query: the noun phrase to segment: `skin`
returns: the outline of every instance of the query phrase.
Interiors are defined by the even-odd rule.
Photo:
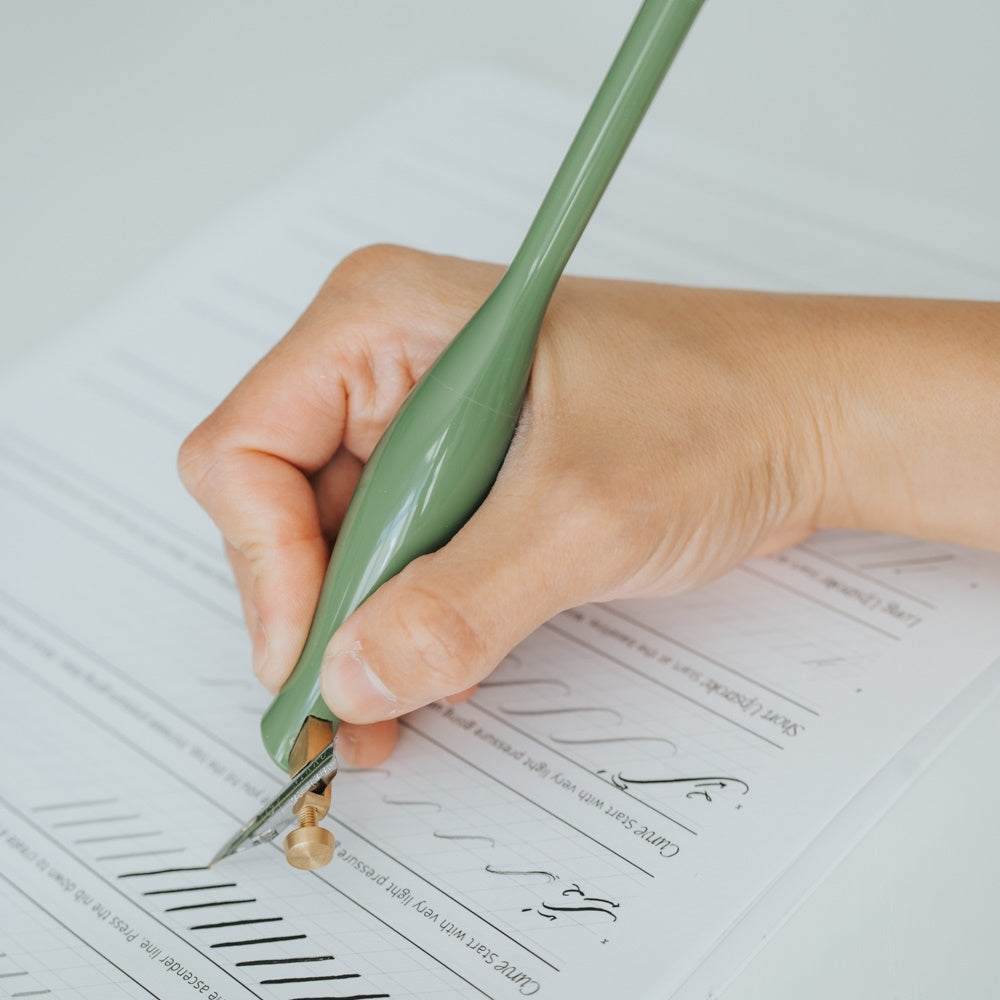
[[[369,598],[336,632],[323,663],[322,692],[341,724],[337,751],[347,763],[370,767],[387,757],[396,739],[396,717],[436,699],[465,697],[516,644],[555,613],[584,602],[675,593],[704,584],[749,557],[780,550],[823,528],[878,529],[1000,550],[1000,303],[769,294],[567,277],[560,282],[543,325],[525,408],[502,472],[483,506],[446,547],[413,563]],[[240,591],[258,677],[273,692],[286,680],[303,645],[335,536],[364,463],[408,390],[493,289],[502,271],[497,266],[378,245],[354,253],[337,267],[296,325],[185,441],[178,460],[182,480],[219,526]]]

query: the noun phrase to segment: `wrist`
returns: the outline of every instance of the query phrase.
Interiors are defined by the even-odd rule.
[[[817,511],[817,527],[848,528],[891,532],[1000,549],[1000,305],[985,303],[854,298],[823,300],[832,317],[824,351],[831,375],[820,407],[827,434],[822,450],[822,499]]]

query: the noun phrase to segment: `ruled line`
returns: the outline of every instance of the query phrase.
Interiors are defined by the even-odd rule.
[[[493,1000],[490,995],[447,963],[438,955],[431,952],[404,933],[398,928],[345,892],[332,882],[317,871],[311,871],[311,875],[346,900],[351,902],[374,920],[404,940],[431,960],[465,983],[474,991],[489,1000]],[[281,845],[271,843],[272,850],[282,851]]]
[[[117,536],[127,535],[179,565],[186,571],[192,571],[215,587],[220,587],[228,593],[236,591],[235,581],[225,565],[224,557],[203,542],[192,542],[189,535],[126,497],[122,499],[106,484],[92,476],[81,482],[81,476],[72,474],[72,466],[55,453],[48,452],[48,462],[58,464],[58,473],[13,449],[4,441],[0,447],[0,456],[9,468],[30,479],[33,485],[54,493],[59,501],[71,496],[74,502],[74,513],[79,513],[81,509],[98,518]]]
[[[108,552],[116,555],[127,563],[141,570],[150,577],[162,583],[196,603],[201,609],[210,609],[221,618],[243,630],[243,622],[235,613],[215,603],[209,598],[152,565],[149,561],[137,555],[130,549],[114,541],[82,520],[75,517],[67,511],[42,497],[39,493],[0,473],[0,485],[31,505],[33,509],[43,511],[55,521],[71,528]]]
[[[92,825],[102,823],[121,822],[140,818],[140,814],[134,812],[133,814],[105,817],[92,818],[83,820],[60,821],[52,824],[53,828],[64,828],[77,826]]]
[[[0,870],[0,877],[15,891],[32,905],[42,912],[51,920],[92,952],[103,961],[110,965],[150,996],[157,1000],[156,995],[107,956],[103,954],[45,907],[36,899],[24,891],[5,874]],[[34,827],[53,843],[58,843],[27,816],[11,806],[8,802],[0,797],[0,801],[25,822]]]
[[[222,562],[224,558],[219,550],[205,538],[175,523],[160,512],[150,507],[73,461],[71,457],[54,450],[38,439],[19,429],[9,428],[3,444],[9,459],[15,459],[18,465],[33,469],[35,475],[39,475],[46,466],[59,468],[61,474],[79,491],[83,487],[94,492],[106,502],[116,503],[147,521],[154,521],[178,539],[184,541],[201,554]],[[21,449],[26,446],[31,454],[24,454]]]
[[[118,800],[113,797],[108,799],[90,800],[66,803],[46,804],[32,808],[32,812],[40,812],[73,808],[115,804]]]
[[[742,564],[735,569],[753,576],[825,609],[896,641],[901,641],[899,636],[846,611],[838,608],[783,582],[777,580],[764,573]]]
[[[92,371],[84,370],[79,373],[78,382],[95,394],[135,415],[140,416],[176,437],[178,442],[191,430],[185,423],[175,418],[173,414],[151,404],[146,400],[108,381]]]
[[[400,929],[317,873],[310,873],[351,905],[362,911],[392,934],[406,942],[478,994],[490,1000],[490,995],[436,954],[423,947]],[[243,819],[221,805],[216,798],[172,771],[161,759],[114,731],[115,738],[185,787],[209,806],[225,815],[236,823],[241,823]],[[103,730],[107,731],[106,722],[85,709],[74,699],[54,685],[45,681],[23,664],[0,649],[0,657],[17,671],[43,688]],[[130,899],[121,890],[95,869],[81,859],[80,863],[92,874],[125,898]],[[150,915],[166,931],[182,940],[175,930],[162,920]],[[245,985],[219,963],[209,959],[214,965],[240,985]],[[0,590],[0,598],[20,610],[22,606]],[[43,835],[59,848],[65,850],[53,837],[35,825]],[[228,743],[208,733],[214,741],[226,749],[233,750]],[[105,662],[83,646],[84,651],[99,663]],[[332,960],[333,955],[308,960],[313,961]],[[79,649],[81,645],[70,637],[69,644]],[[28,610],[28,616],[38,621],[41,617]],[[273,784],[279,784],[272,774],[266,775]],[[260,995],[246,987],[259,1000],[264,1000]],[[272,845],[275,850],[282,851],[281,845]],[[53,626],[53,631],[59,636],[62,632]],[[286,960],[266,960],[276,964]],[[15,812],[14,806],[5,803]],[[117,674],[117,668],[109,666]]]
[[[82,845],[145,838],[163,835],[163,831],[143,831],[145,832],[127,833],[97,837],[84,838],[78,839],[73,842],[76,845]]]
[[[823,561],[842,570],[913,601],[931,610],[936,610],[935,604],[908,591],[869,574],[807,544],[801,543],[796,547],[816,559]]]
[[[160,710],[195,730],[208,740],[229,752],[276,787],[281,785],[274,773],[220,737],[212,729],[198,722],[188,714],[184,713],[174,704],[143,683],[137,681],[135,677],[89,647],[34,610],[28,607],[0,587],[0,600],[44,634],[53,636],[66,646],[77,651],[93,663],[107,670],[118,679],[148,699]],[[199,789],[199,794],[218,807],[218,803]],[[158,764],[172,774],[161,761],[157,760]],[[69,699],[67,703],[76,707],[76,703]],[[242,634],[243,628],[242,621],[239,626]],[[236,822],[243,822],[238,816]]]
[[[668,643],[686,651],[713,665],[734,675],[818,718],[818,711],[773,688],[729,665],[715,658],[628,615],[611,605],[602,605],[600,610],[642,629]]]
[[[506,719],[472,699],[469,699],[468,704],[497,722],[508,727],[522,736],[578,768],[591,777],[611,787],[617,788],[619,792],[694,836],[698,836],[698,832],[683,823],[637,796],[626,789],[622,789],[609,779],[595,773],[578,761],[529,732],[511,723]]]
[[[133,858],[156,856],[167,854],[185,853],[187,849],[179,847],[177,848],[168,848],[137,852],[130,852],[111,855],[98,856],[95,860],[103,862],[108,861],[132,859]]]
[[[654,878],[653,874],[638,864],[579,828],[561,816],[545,807],[525,794],[507,784],[492,774],[416,727],[410,719],[399,719],[399,725],[413,732],[486,777],[551,817],[620,859],[649,877]]]
[[[555,971],[560,971],[554,964],[471,908],[425,876],[415,870],[387,851],[331,812],[329,816],[342,827],[405,870],[463,909],[476,919],[484,923],[516,945]]]
[[[783,746],[684,693],[663,681],[612,655],[548,621],[543,626],[598,655],[653,683],[737,728],[774,747],[779,750],[784,750]]]

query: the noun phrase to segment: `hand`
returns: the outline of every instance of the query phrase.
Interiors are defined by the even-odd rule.
[[[868,428],[886,384],[871,372],[899,373],[894,337],[910,316],[899,302],[746,293],[566,277],[556,291],[542,329],[526,405],[508,459],[484,505],[446,547],[413,562],[351,615],[330,642],[322,679],[323,696],[340,719],[339,751],[346,761],[370,766],[388,755],[396,736],[395,717],[438,698],[460,696],[487,675],[511,648],[549,617],[578,603],[671,593],[704,584],[746,558],[793,544],[821,526],[865,526],[868,508],[891,521],[899,510],[857,488],[855,466],[868,471],[873,453],[890,469],[904,464],[889,425]],[[366,459],[408,390],[496,285],[498,267],[392,247],[373,247],[353,254],[336,269],[294,329],[259,363],[181,448],[181,477],[221,528],[253,640],[255,671],[272,691],[288,677],[305,639],[335,534]]]

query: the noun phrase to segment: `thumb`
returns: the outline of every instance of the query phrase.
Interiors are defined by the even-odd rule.
[[[558,553],[560,529],[548,531],[545,525],[559,520],[539,517],[540,506],[510,495],[498,482],[484,504],[444,548],[416,560],[380,588],[351,615],[332,638],[324,658],[321,679],[322,696],[337,716],[353,723],[369,723],[403,714],[430,702],[466,690],[486,676],[514,646],[549,618],[582,599],[573,573],[566,573],[566,552]]]

